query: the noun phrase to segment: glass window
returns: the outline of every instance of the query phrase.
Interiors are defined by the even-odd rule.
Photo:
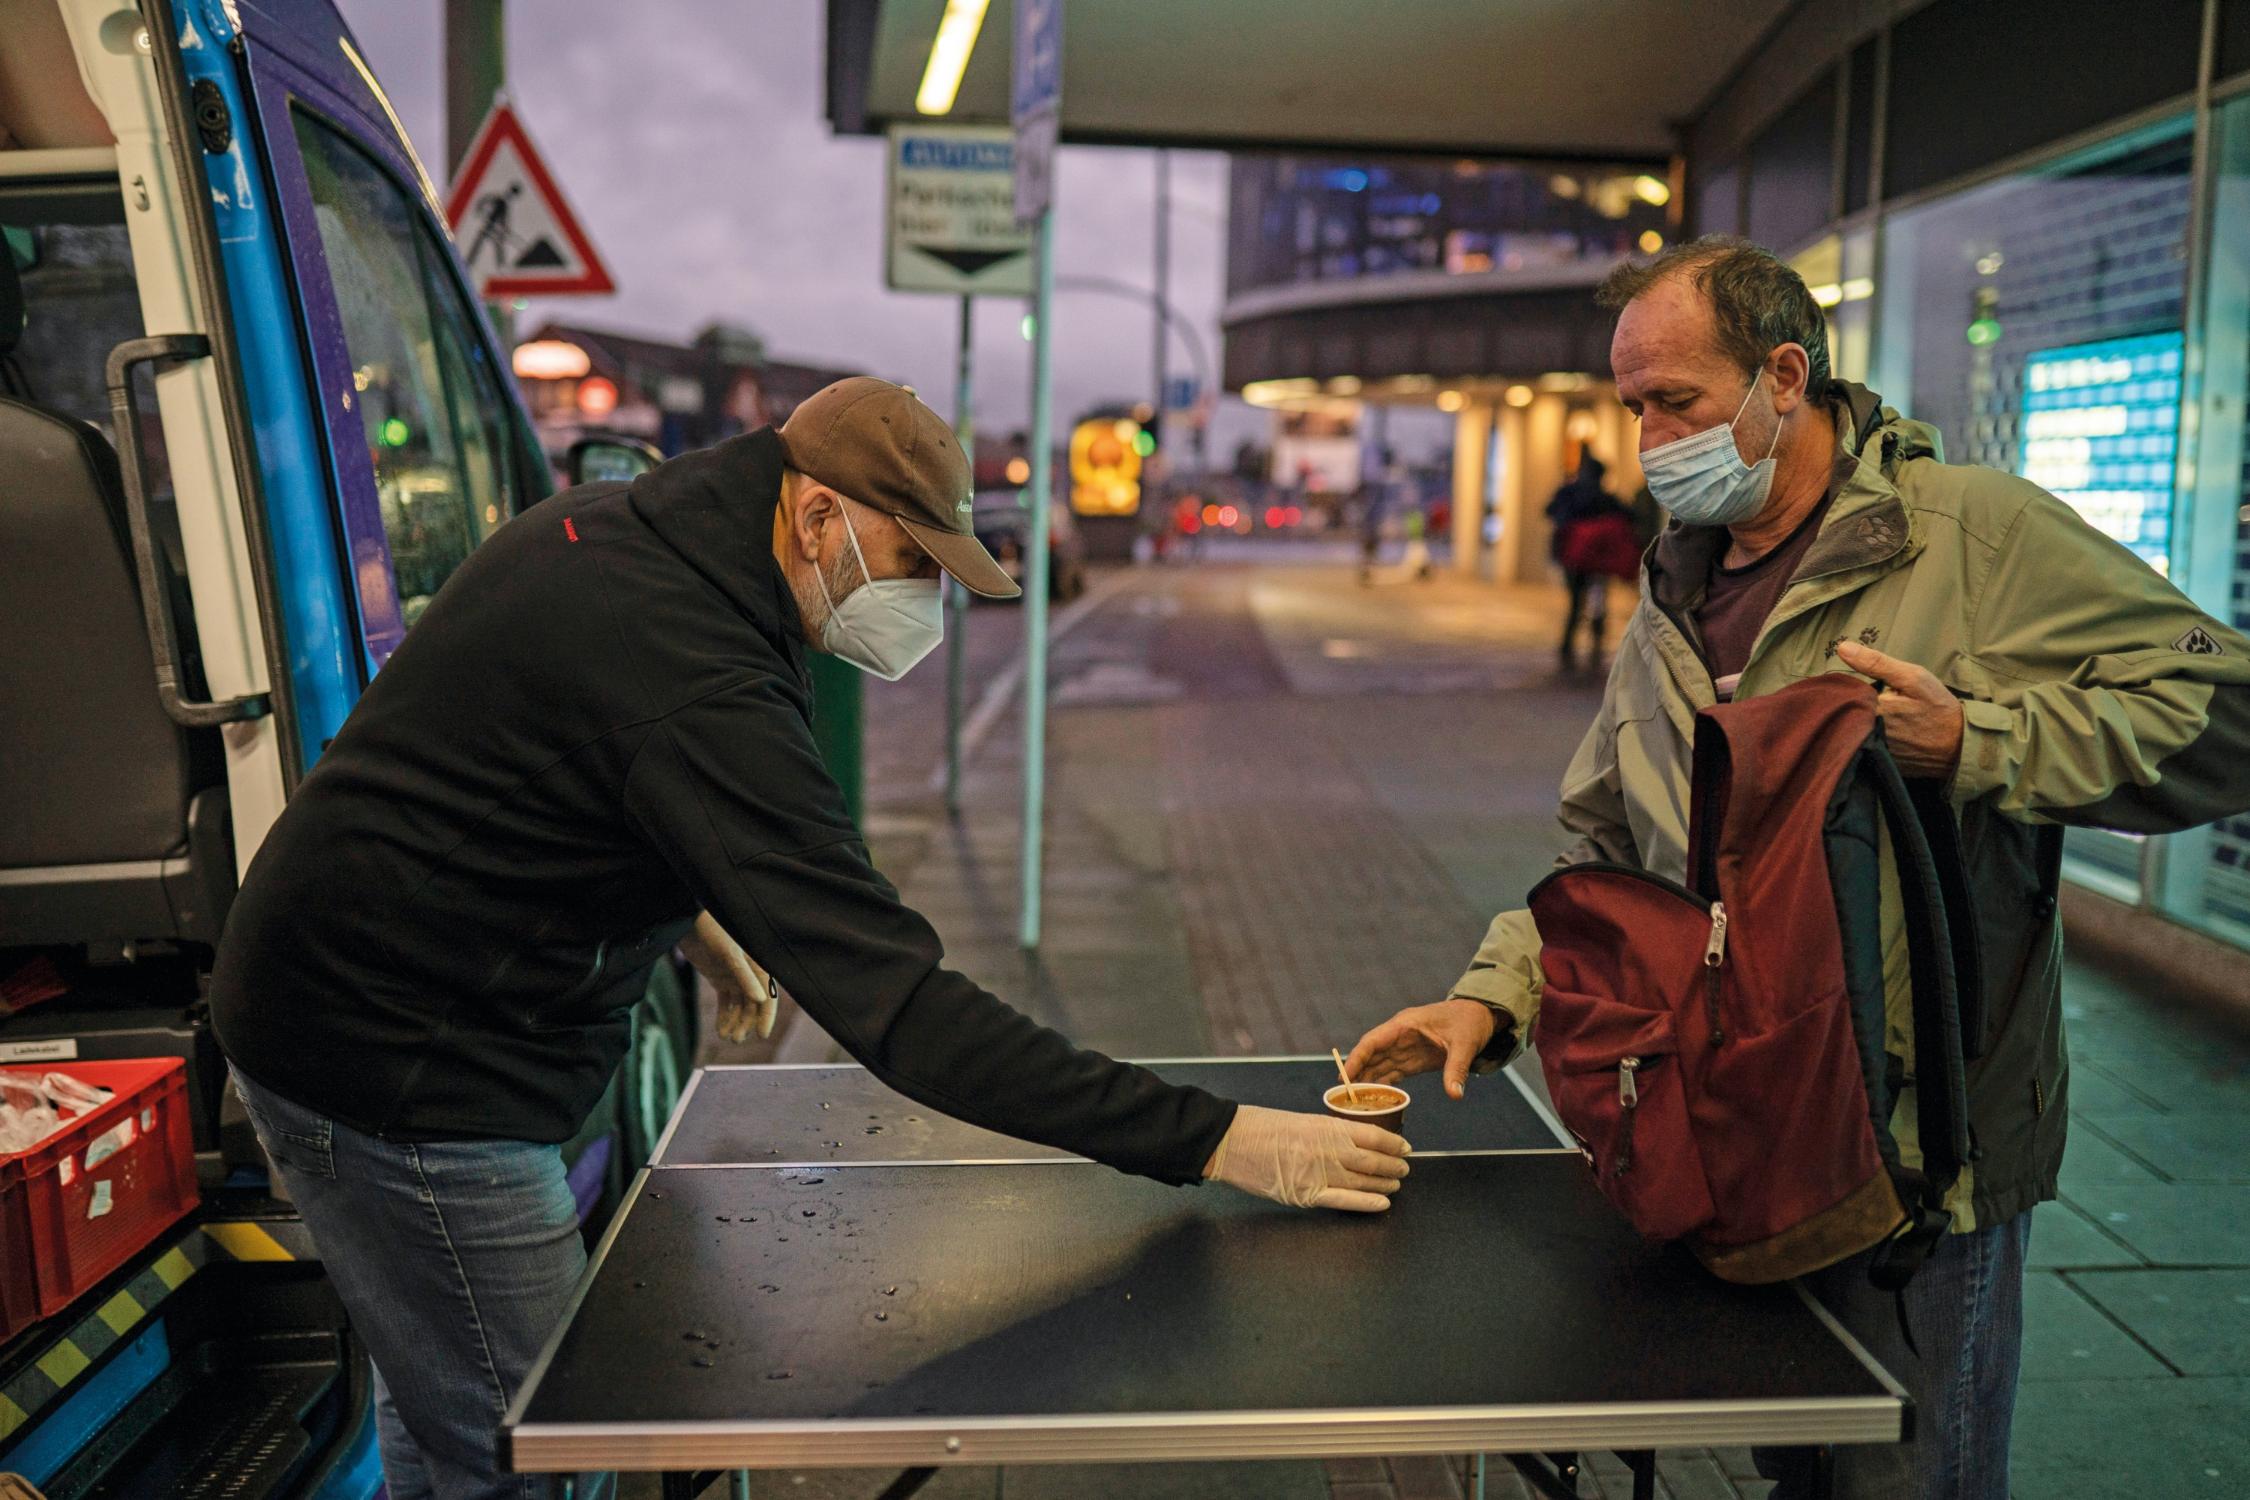
[[[353,369],[355,396],[372,465],[403,618],[410,627],[448,576],[520,504],[509,454],[506,399],[442,250],[422,220],[412,197],[355,145],[312,118],[299,113],[294,121]]]
[[[2211,241],[2206,251],[2202,325],[2190,331],[2191,367],[2201,369],[2200,421],[2184,431],[2184,481],[2172,537],[2172,579],[2203,608],[2241,628],[2250,628],[2250,428],[2245,418],[2250,392],[2250,100],[2236,100],[2217,111],[2211,142]],[[2154,900],[2170,916],[2242,946],[2250,946],[2250,815],[2165,838]]]
[[[111,416],[105,385],[105,359],[114,345],[142,335],[143,325],[122,200],[113,185],[105,190],[28,185],[0,193],[0,237],[18,272],[24,307],[22,338],[0,364],[0,391],[108,430]]]
[[[2170,567],[2191,200],[2192,127],[2185,118],[2043,170],[2023,173],[1893,215],[1885,225],[1878,360],[1885,399],[1940,430],[1946,459],[2022,473],[2047,487],[2161,572]],[[2128,901],[2140,898],[2143,840],[2092,830],[2071,830],[2067,845],[2073,877]]]
[[[1442,270],[1457,273],[1534,270],[1586,260],[1608,261],[1659,242],[1666,233],[1670,184],[1638,167],[1575,167],[1565,170],[1473,161],[1357,163],[1341,159],[1237,156],[1231,170],[1232,224],[1229,246],[1229,287],[1234,290],[1306,281]]]

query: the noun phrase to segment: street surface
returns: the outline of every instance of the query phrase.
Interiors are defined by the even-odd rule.
[[[1517,904],[1558,848],[1554,787],[1598,701],[1600,677],[1559,675],[1554,653],[1561,589],[1503,589],[1443,572],[1429,582],[1360,586],[1349,547],[1311,541],[1224,544],[1198,562],[1097,572],[1087,598],[1056,611],[1052,672],[1045,944],[1035,958],[1015,946],[1021,729],[1010,677],[1021,650],[1021,609],[980,605],[968,615],[968,704],[990,725],[965,767],[962,818],[947,819],[934,777],[943,767],[943,652],[898,684],[867,685],[868,833],[877,862],[945,937],[951,963],[1082,1043],[1124,1056],[1238,1055],[1347,1048],[1373,1020],[1444,994],[1495,911]],[[2074,965],[2067,981],[2074,1122],[2062,1202],[2038,1210],[2014,1457],[2018,1500],[2112,1496],[2126,1474],[2137,1493],[2216,1496],[2246,1492],[2244,1411],[2250,1410],[2250,1169],[2239,1146],[2250,1126],[2250,1049],[2105,973]],[[1427,1458],[1326,1463],[946,1471],[925,1493],[943,1500],[1071,1496],[1323,1500],[1450,1500],[1466,1493],[1458,1466]],[[1665,1455],[1664,1492],[1683,1500],[1763,1496],[1744,1451]],[[874,1496],[881,1475],[759,1475],[756,1495]],[[839,1057],[827,1040],[785,1013],[785,1052],[806,1061]],[[1623,1471],[1604,1456],[1592,1466],[1605,1494],[1625,1495]],[[1513,1474],[1495,1471],[1491,1495],[1526,1496]],[[751,1060],[715,1047],[708,1061]]]

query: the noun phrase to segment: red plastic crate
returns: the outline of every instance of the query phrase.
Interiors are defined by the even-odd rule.
[[[58,1072],[113,1092],[113,1097],[30,1150],[0,1157],[0,1340],[63,1309],[143,1249],[199,1202],[182,1059],[158,1058],[15,1067],[9,1071]]]

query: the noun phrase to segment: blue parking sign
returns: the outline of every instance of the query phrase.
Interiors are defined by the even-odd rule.
[[[1062,0],[1016,0],[1011,111],[1014,134],[1014,211],[1018,225],[1029,225],[1048,210],[1053,197],[1053,157],[1059,141],[1059,101],[1062,72]]]

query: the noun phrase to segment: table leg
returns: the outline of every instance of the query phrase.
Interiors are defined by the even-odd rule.
[[[936,1467],[920,1467],[905,1470],[878,1496],[876,1500],[904,1500],[919,1493],[937,1474]]]
[[[730,1472],[730,1500],[749,1500],[750,1471],[746,1469],[737,1469]]]
[[[1833,1445],[1822,1445],[1814,1449],[1811,1483],[1812,1500],[1832,1500],[1835,1482],[1835,1451]]]
[[[1632,1500],[1655,1500],[1656,1465],[1654,1452],[1649,1449],[1619,1452],[1618,1456],[1627,1466],[1633,1479]]]
[[[1472,1490],[1470,1500],[1487,1500],[1487,1472],[1488,1462],[1487,1455],[1481,1453],[1473,1455],[1471,1468]]]
[[[1580,1466],[1576,1455],[1547,1455],[1544,1463],[1538,1455],[1512,1453],[1504,1455],[1529,1486],[1539,1494],[1551,1500],[1578,1500],[1577,1480]]]

